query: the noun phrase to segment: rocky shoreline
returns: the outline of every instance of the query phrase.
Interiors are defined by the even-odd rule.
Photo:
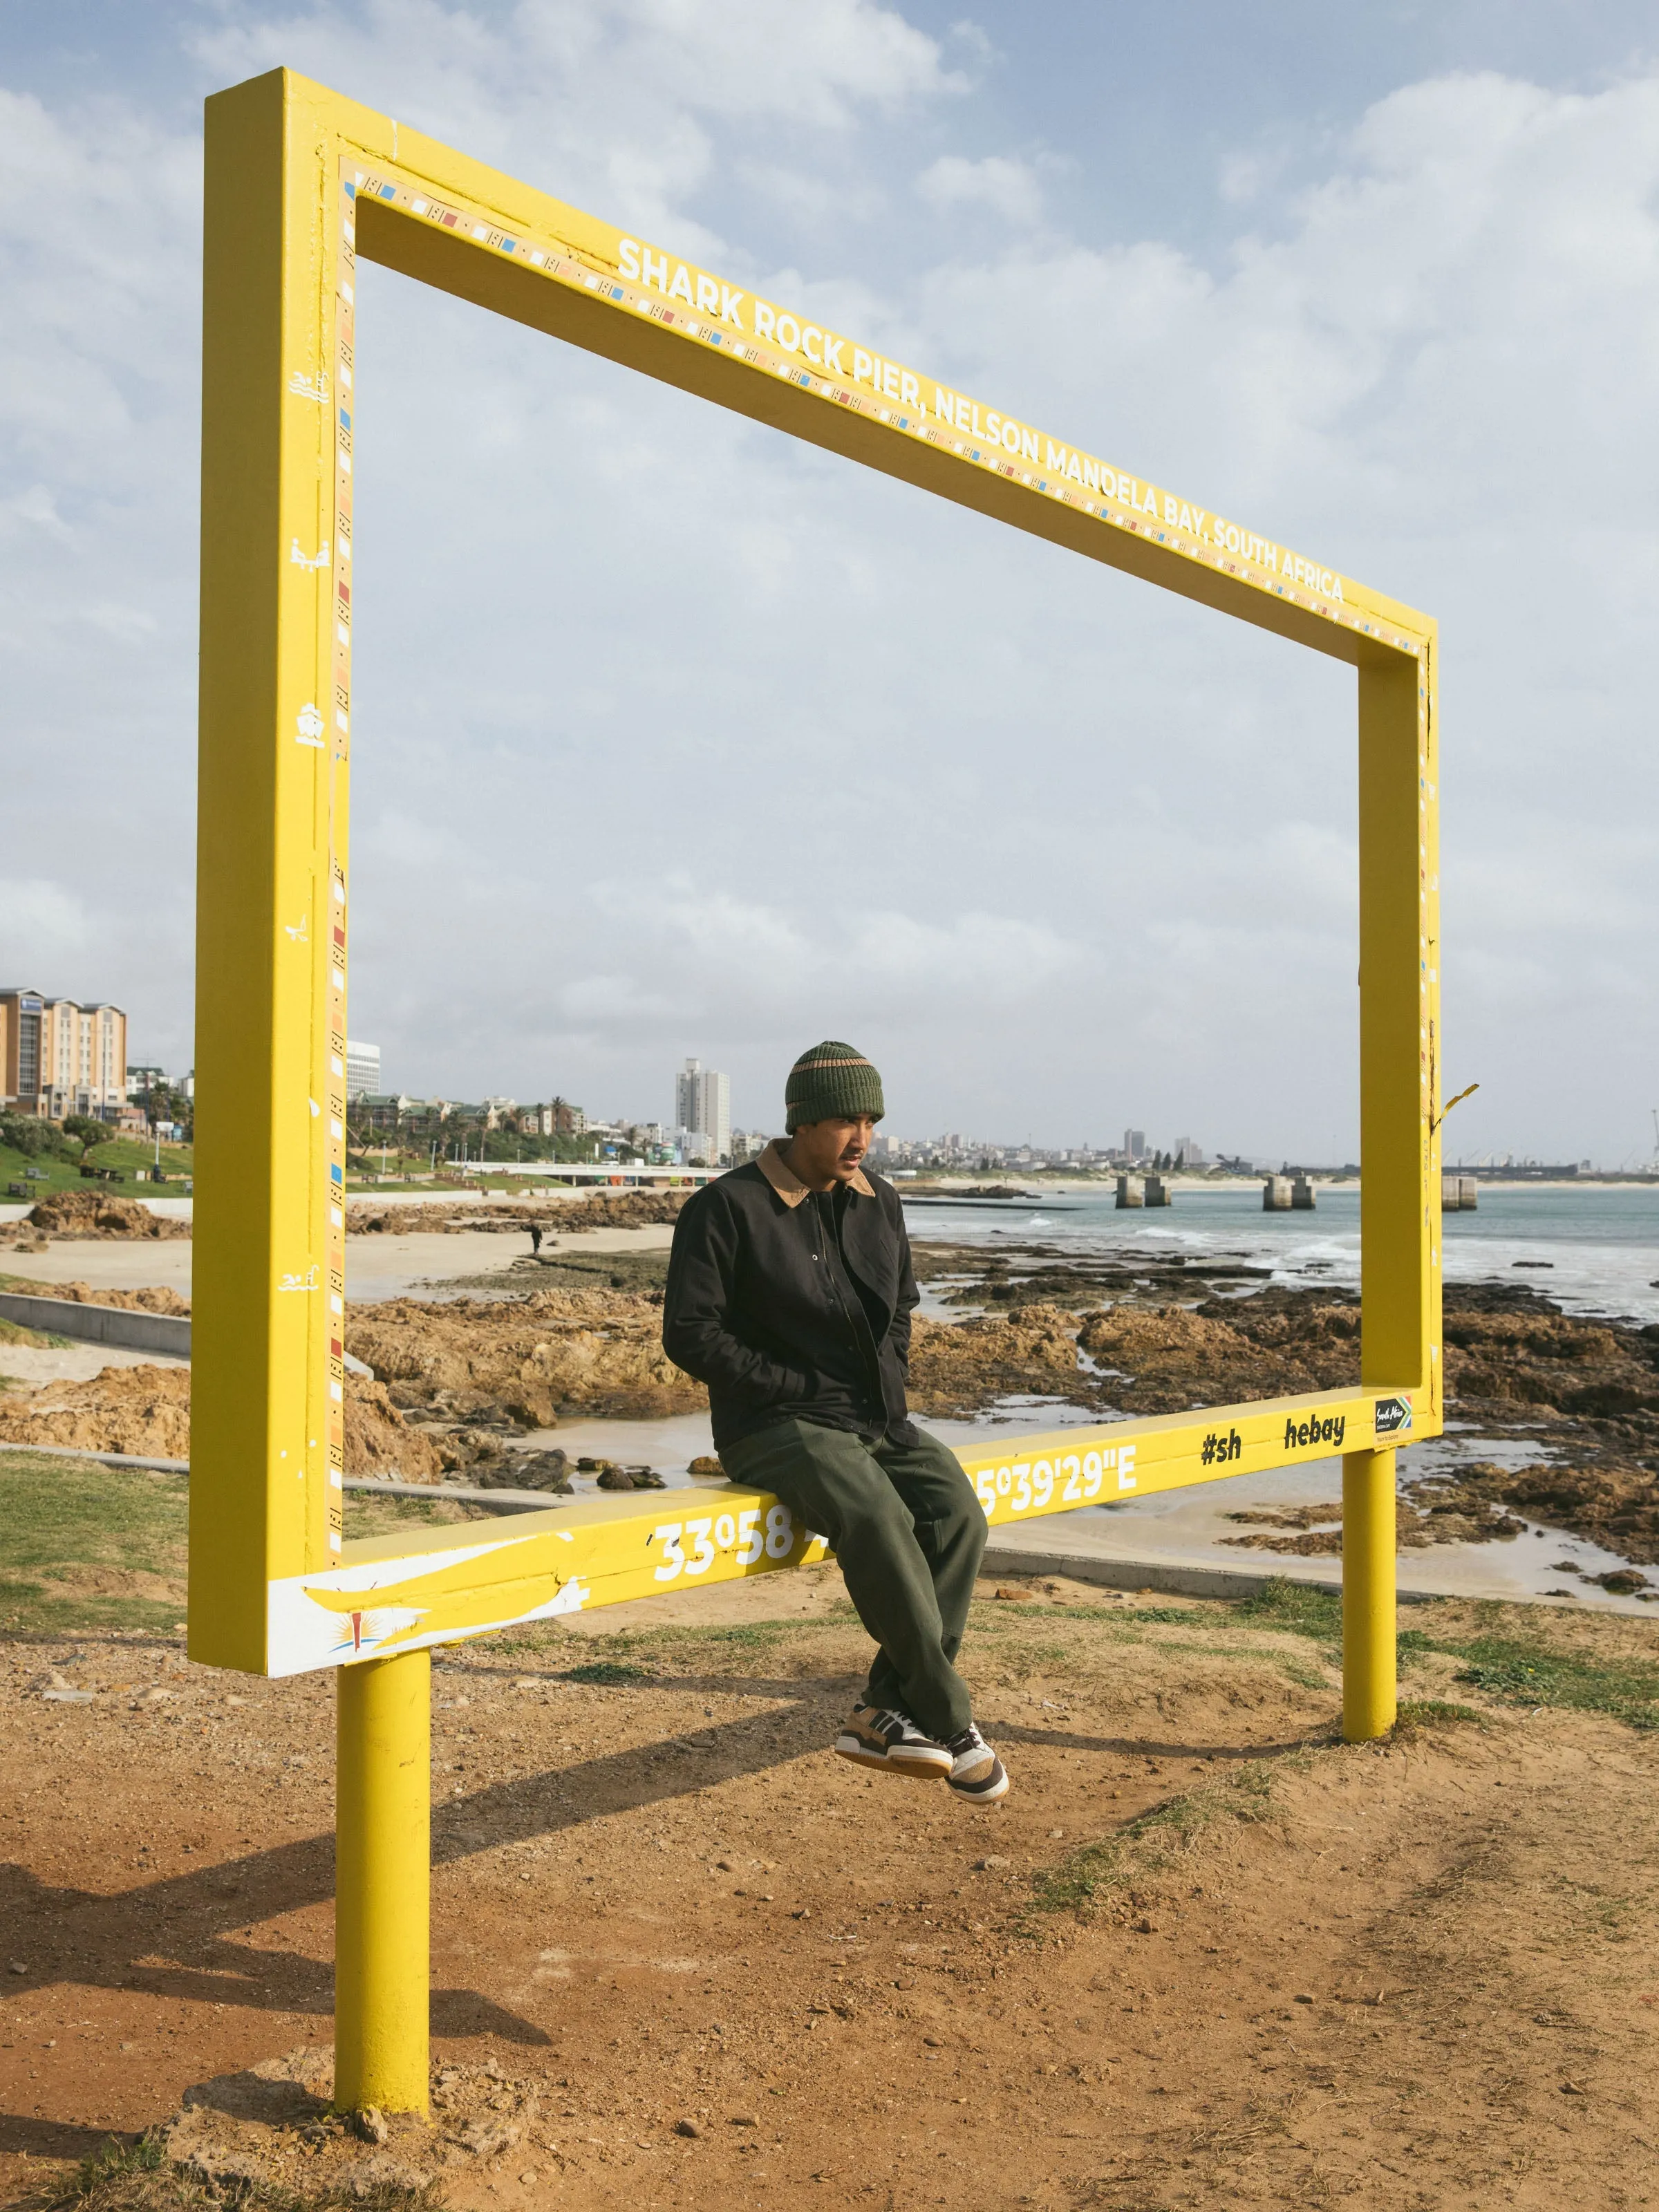
[[[996,1249],[925,1242],[915,1252],[929,1308],[914,1323],[911,1401],[922,1415],[969,1419],[1015,1399],[1040,1423],[1045,1406],[1107,1418],[1155,1414],[1353,1385],[1360,1376],[1358,1299],[1337,1286],[1290,1289],[1242,1262],[1066,1254],[1038,1243]],[[348,1378],[347,1471],[563,1491],[563,1455],[524,1451],[528,1434],[578,1419],[647,1419],[702,1411],[707,1394],[663,1353],[659,1336],[665,1251],[596,1252],[565,1247],[475,1280],[470,1295],[361,1304],[349,1316],[346,1349],[372,1373]],[[1402,1546],[1509,1540],[1528,1518],[1588,1538],[1638,1566],[1659,1565],[1659,1327],[1570,1316],[1528,1283],[1447,1286],[1443,1342],[1449,1439],[1468,1438],[1468,1455],[1407,1484],[1400,1504]],[[183,1457],[188,1448],[188,1370],[125,1366],[83,1382],[0,1394],[0,1438]],[[1239,1513],[1239,1546],[1304,1556],[1340,1549],[1335,1504]],[[590,1199],[579,1208],[582,1227],[643,1225],[674,1217],[680,1194],[629,1193]],[[352,1220],[356,1234],[405,1231],[425,1206]],[[443,1207],[447,1224],[474,1226],[471,1208]],[[1497,1443],[1525,1448],[1507,1468],[1489,1455]],[[519,1208],[501,1228],[525,1230]]]
[[[943,1413],[966,1410],[969,1345],[1006,1346],[1000,1328],[1018,1336],[1034,1389],[1064,1373],[1063,1344],[1074,1341],[1080,1370],[1051,1391],[1103,1413],[1154,1414],[1356,1384],[1359,1378],[1359,1299],[1336,1286],[1293,1290],[1269,1281],[1267,1269],[1170,1257],[1121,1263],[1102,1255],[1074,1259],[1038,1244],[986,1255],[975,1247],[918,1246],[918,1272],[938,1297],[966,1313],[957,1343],[934,1346],[939,1323],[918,1322],[918,1410]],[[1443,1334],[1449,1437],[1528,1446],[1535,1462],[1516,1469],[1478,1455],[1411,1483],[1400,1507],[1401,1546],[1512,1539],[1526,1517],[1583,1537],[1639,1565],[1659,1565],[1659,1326],[1571,1316],[1530,1285],[1498,1282],[1445,1286]],[[1242,1547],[1299,1555],[1339,1553],[1338,1504],[1255,1516]]]

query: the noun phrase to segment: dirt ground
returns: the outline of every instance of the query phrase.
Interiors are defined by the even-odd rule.
[[[1153,2209],[1198,2205],[1613,2208],[1653,2201],[1659,1738],[1607,1715],[1501,1701],[1431,1643],[1538,1629],[1496,1607],[1424,1607],[1405,1682],[1419,1718],[1382,1747],[1342,1747],[1330,1626],[1219,1604],[1151,1605],[1061,1583],[1009,1584],[976,1606],[963,1665],[1015,1783],[1003,1807],[970,1811],[942,1788],[864,1775],[826,1748],[869,1653],[831,1568],[520,1633],[440,1655],[434,1688],[435,2127],[395,2130],[383,2156],[437,2177],[454,2207],[713,2211],[741,2203]],[[210,2117],[296,2076],[295,2124],[252,2133],[296,2187],[354,2152],[325,2113],[331,2028],[332,1684],[316,1676],[274,1685],[188,1667],[168,1637],[103,1632],[0,1644],[6,1896],[0,1905],[0,2200],[42,2203],[71,2160],[162,2120],[201,2082]],[[1651,1664],[1654,1624],[1601,1618],[1547,1624],[1585,1663]]]

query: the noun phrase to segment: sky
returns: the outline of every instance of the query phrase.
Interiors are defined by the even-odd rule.
[[[0,647],[5,671],[0,980],[126,1007],[133,1060],[191,1064],[201,101],[212,90],[283,64],[1320,560],[1436,617],[1441,625],[1445,1091],[1480,1084],[1446,1128],[1447,1153],[1635,1163],[1655,1151],[1659,822],[1650,684],[1659,548],[1659,33],[1650,9],[1597,0],[1377,4],[879,5],[873,0],[387,0],[307,7],[0,0]],[[672,1121],[672,1073],[687,1054],[729,1071],[737,1124],[777,1128],[787,1065],[821,1036],[850,1039],[883,1069],[892,1132],[1103,1146],[1137,1126],[1154,1142],[1324,1161],[1358,1154],[1354,680],[1351,671],[368,265],[358,288],[351,1034],[380,1042],[387,1085],[417,1094],[573,1098],[593,1115]]]

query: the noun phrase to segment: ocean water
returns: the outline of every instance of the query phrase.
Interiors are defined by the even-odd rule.
[[[1326,1281],[1357,1290],[1359,1281],[1359,1203],[1358,1186],[1320,1186],[1314,1212],[1264,1212],[1259,1189],[1178,1188],[1168,1211],[1115,1210],[1111,1194],[1056,1193],[1052,1201],[1024,1209],[932,1205],[907,1210],[908,1231],[915,1242],[939,1241],[992,1248],[999,1243],[1048,1245],[1058,1254],[1109,1254],[1116,1261],[1180,1254],[1197,1261],[1226,1259],[1271,1269],[1271,1280],[1304,1288]],[[1659,1322],[1659,1186],[1586,1186],[1581,1188],[1482,1185],[1477,1210],[1443,1216],[1443,1267],[1446,1281],[1526,1282],[1574,1314]]]

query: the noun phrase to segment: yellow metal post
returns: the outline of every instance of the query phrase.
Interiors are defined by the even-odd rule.
[[[333,239],[338,226],[337,160],[302,88],[281,71],[215,96],[206,107],[194,1248],[189,1648],[194,1660],[260,1673],[267,1668],[267,1584],[336,1559],[343,1540],[343,1224],[347,708],[333,600],[344,567],[337,551],[336,475],[343,450],[331,363]]]
[[[1437,771],[1433,721],[1432,630],[1416,659],[1396,655],[1359,668],[1358,836],[1362,1304],[1362,1380],[1414,1393],[1415,1413],[1437,1429],[1441,1417],[1438,1115],[1440,1083]]]
[[[1437,787],[1433,631],[1429,629],[1414,659],[1397,655],[1359,668],[1359,747],[1362,1379],[1404,1391],[1410,1413],[1390,1433],[1437,1432],[1442,1423],[1439,1119],[1440,1084]],[[1392,1727],[1396,1713],[1395,1451],[1391,1449],[1346,1454],[1344,1464],[1345,1736],[1368,1741]]]
[[[420,1650],[340,1669],[337,1711],[335,2104],[341,2109],[425,2112],[428,2090],[430,1785],[430,1667],[428,1652]]]
[[[1397,1711],[1395,1634],[1396,1576],[1395,1454],[1391,1449],[1350,1453],[1344,1456],[1343,1497],[1344,1737],[1350,1741],[1364,1741],[1384,1735],[1394,1725]]]

